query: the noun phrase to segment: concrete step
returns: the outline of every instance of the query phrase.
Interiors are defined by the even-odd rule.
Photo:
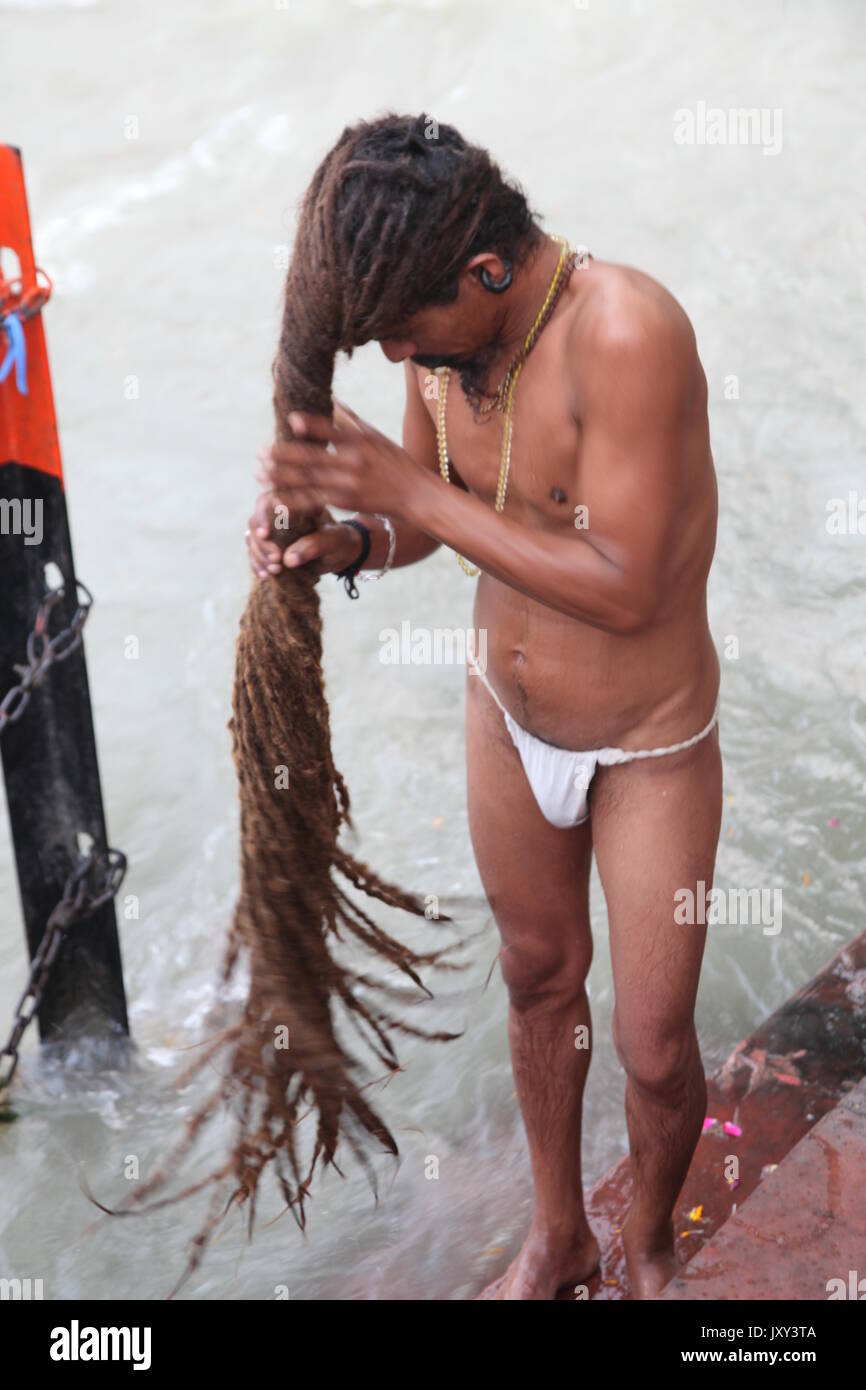
[[[746,1299],[827,1300],[833,1298],[866,1298],[866,1079],[848,1093],[802,1138],[661,1294],[662,1300],[733,1300]]]
[[[724,1065],[708,1079],[708,1114],[717,1122],[700,1140],[675,1210],[677,1255],[682,1275],[722,1228],[778,1172],[787,1155],[841,1106],[828,1143],[837,1147],[836,1127],[841,1126],[847,1155],[862,1098],[862,1083],[866,1077],[866,932],[842,947],[821,971],[732,1051]],[[631,1200],[630,1164],[625,1157],[594,1186],[587,1199],[587,1214],[604,1252],[601,1268],[588,1283],[589,1298],[607,1300],[631,1297],[619,1231]],[[838,1228],[839,1253],[845,1268],[826,1268],[820,1288],[832,1277],[842,1277],[851,1266],[866,1276],[866,1249],[855,1263],[845,1265],[841,1250],[849,1248],[844,1226],[850,1215],[847,1204],[830,1223]],[[851,1188],[852,1170],[847,1166],[844,1198],[866,1207],[866,1185]],[[773,1250],[779,1280],[783,1263],[776,1237],[786,1233],[774,1227],[773,1239],[764,1243]],[[806,1151],[806,1161],[824,1153],[818,1137]],[[829,1171],[830,1158],[824,1158],[816,1172]],[[742,1132],[725,1132],[724,1123]],[[764,1297],[784,1297],[778,1290]],[[733,1291],[724,1297],[747,1297]]]

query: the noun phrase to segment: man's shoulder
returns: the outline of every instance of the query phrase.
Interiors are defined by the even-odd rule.
[[[647,387],[677,396],[688,387],[693,377],[697,356],[694,331],[686,313],[671,293],[652,277],[630,267],[604,262],[592,264],[582,287],[571,322],[568,349],[570,359],[585,388],[594,379],[598,386],[621,387],[625,378],[639,374]]]
[[[572,346],[612,356],[652,355],[660,351],[692,357],[696,348],[692,326],[683,308],[666,288],[650,276],[631,267],[605,262],[592,262],[587,278],[571,322]]]

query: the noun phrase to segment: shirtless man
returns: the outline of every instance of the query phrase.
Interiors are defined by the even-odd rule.
[[[473,624],[487,631],[487,681],[467,678],[468,808],[476,862],[501,935],[500,962],[509,997],[509,1034],[515,1082],[528,1138],[534,1186],[534,1213],[525,1244],[505,1274],[482,1297],[543,1300],[591,1276],[601,1256],[585,1215],[580,1167],[582,1094],[590,1061],[590,1017],[585,985],[592,955],[588,880],[594,850],[607,905],[615,998],[613,1038],[624,1071],[633,1193],[622,1234],[633,1296],[653,1297],[675,1272],[672,1212],[702,1128],[707,1092],[693,1017],[706,928],[674,923],[676,889],[712,880],[721,815],[722,773],[716,719],[720,667],[707,622],[706,583],[715,544],[717,493],[708,429],[706,383],[688,316],[662,286],[637,270],[582,257],[527,357],[514,394],[513,443],[504,509],[494,509],[502,455],[504,412],[476,416],[477,388],[492,394],[536,320],[560,261],[561,247],[533,222],[520,247],[483,246],[461,267],[454,301],[424,306],[380,341],[388,361],[405,364],[406,400],[402,447],[339,405],[333,418],[293,415],[294,442],[261,451],[263,492],[247,533],[253,569],[265,582],[282,564],[312,564],[336,573],[355,563],[362,547],[358,529],[332,519],[328,506],[357,510],[372,536],[367,567],[382,567],[391,539],[379,516],[391,518],[396,538],[393,565],[414,563],[443,543],[479,569]],[[294,510],[319,515],[319,528],[282,553],[267,537],[276,496]],[[440,474],[434,368],[451,367],[445,418],[450,482]],[[626,759],[604,756],[614,751],[660,750],[660,756]],[[598,762],[565,752],[603,750]]]

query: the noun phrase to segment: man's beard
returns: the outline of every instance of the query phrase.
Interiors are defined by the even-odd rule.
[[[432,369],[447,367],[458,372],[462,389],[468,401],[476,411],[485,396],[490,397],[495,393],[488,389],[487,377],[492,363],[498,355],[501,348],[501,341],[498,335],[469,358],[451,355],[418,354],[411,357],[412,363]]]

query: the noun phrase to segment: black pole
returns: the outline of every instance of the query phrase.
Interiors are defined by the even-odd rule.
[[[0,699],[21,679],[14,666],[26,664],[27,641],[50,580],[45,567],[52,563],[62,575],[64,594],[51,613],[48,638],[71,624],[77,605],[76,583],[41,310],[24,317],[38,290],[20,154],[15,147],[0,145],[0,245],[13,248],[21,266],[21,284],[5,285],[4,315],[20,311],[26,347],[26,393],[12,371],[0,384]],[[0,744],[21,901],[31,959],[40,944],[48,917],[63,894],[64,884],[85,850],[105,851],[107,840],[84,650],[82,646],[46,672],[20,717],[0,730]],[[42,1040],[74,1034],[128,1033],[128,1021],[114,906],[111,900],[67,933],[42,997],[38,1018]],[[0,334],[0,359],[11,347],[4,329]]]

